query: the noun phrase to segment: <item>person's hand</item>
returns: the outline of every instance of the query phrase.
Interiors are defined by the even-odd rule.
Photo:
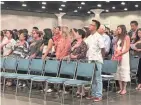
[[[71,54],[70,58],[74,58],[73,59],[77,58],[77,55],[73,55]]]

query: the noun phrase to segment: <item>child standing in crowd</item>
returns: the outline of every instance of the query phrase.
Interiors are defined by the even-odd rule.
[[[115,47],[115,55],[113,56],[120,57],[122,58],[120,62],[119,60],[119,63],[116,75],[115,76],[115,80],[118,80],[119,82],[120,89],[117,93],[121,94],[122,95],[126,94],[127,90],[126,91],[127,82],[131,81],[130,80],[130,62],[129,55],[130,43],[130,39],[128,35],[127,34],[126,28],[125,25],[119,25],[117,28],[118,33],[118,37],[117,35],[118,39]]]

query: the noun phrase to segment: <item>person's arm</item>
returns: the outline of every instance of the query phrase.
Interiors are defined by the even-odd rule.
[[[53,46],[53,40],[51,38],[48,43],[47,51],[46,52],[42,57],[42,59],[45,59],[47,56],[49,52],[49,50],[50,52]]]
[[[134,50],[138,52],[141,52],[141,49],[137,48],[136,45],[139,43],[137,42],[133,45],[135,45],[135,47]],[[140,41],[140,43],[141,43],[141,42]]]
[[[105,56],[105,45],[104,41],[102,37],[100,37],[98,41],[98,45],[101,50],[102,57],[104,58]]]

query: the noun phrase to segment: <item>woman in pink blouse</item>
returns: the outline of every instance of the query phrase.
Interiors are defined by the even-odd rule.
[[[69,51],[71,47],[71,41],[69,37],[69,35],[67,31],[63,31],[62,34],[62,36],[56,47],[56,58],[60,60],[64,58],[64,57],[69,55]]]

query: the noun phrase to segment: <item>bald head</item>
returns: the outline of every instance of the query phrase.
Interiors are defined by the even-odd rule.
[[[105,33],[106,27],[104,25],[100,25],[100,26],[98,30],[98,31],[101,35]]]

